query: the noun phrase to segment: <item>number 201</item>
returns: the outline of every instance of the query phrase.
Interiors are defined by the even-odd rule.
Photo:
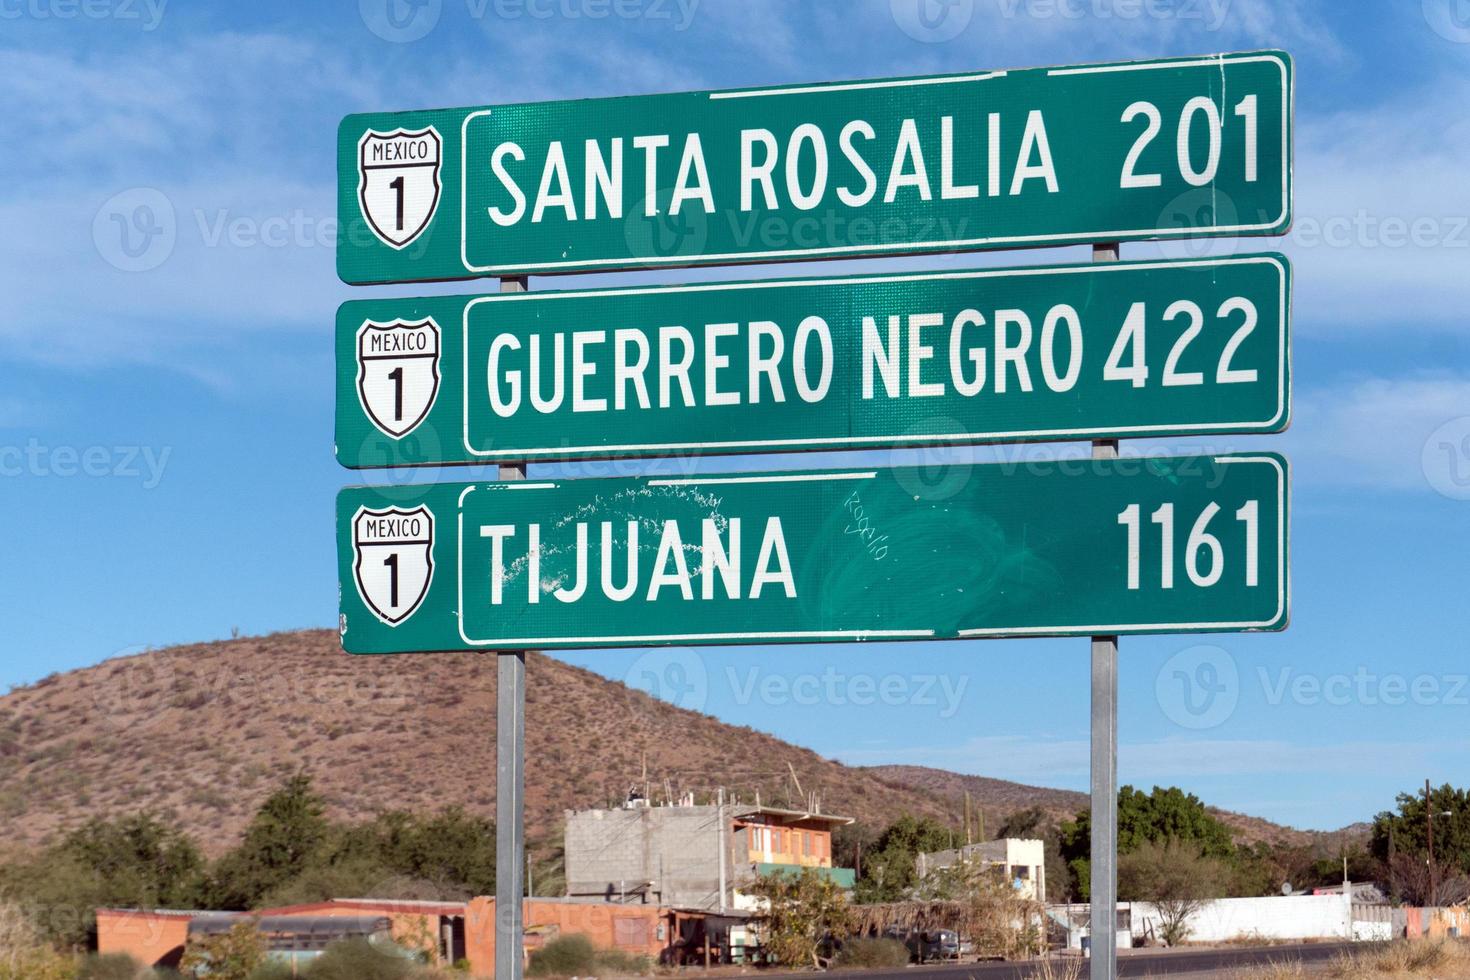
[[[1189,100],[1183,108],[1178,122],[1175,142],[1177,163],[1181,176],[1190,186],[1199,187],[1208,184],[1215,178],[1220,162],[1223,123],[1219,109],[1211,98],[1200,96]],[[1122,114],[1121,122],[1128,123],[1141,116],[1145,119],[1145,127],[1133,144],[1124,161],[1119,186],[1123,188],[1159,187],[1162,183],[1162,173],[1137,173],[1140,156],[1162,129],[1162,118],[1158,106],[1146,101],[1138,101],[1129,105]],[[1254,183],[1258,176],[1258,99],[1253,93],[1234,105],[1233,113],[1244,121],[1244,181]],[[1203,167],[1197,170],[1190,151],[1191,132],[1197,117],[1202,114],[1208,130],[1208,151]]]

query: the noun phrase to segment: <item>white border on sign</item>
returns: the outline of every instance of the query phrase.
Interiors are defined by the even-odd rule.
[[[572,454],[744,449],[878,447],[885,445],[917,446],[968,442],[978,440],[1085,438],[1098,433],[1136,434],[1169,434],[1206,426],[1220,431],[1273,425],[1287,415],[1290,407],[1288,273],[1284,264],[1271,254],[1179,261],[1101,263],[1024,269],[996,269],[946,273],[930,273],[700,284],[573,291],[508,293],[483,296],[469,301],[464,308],[462,332],[462,443],[468,455],[481,459],[555,457]],[[897,283],[1079,274],[1102,274],[1170,268],[1209,268],[1267,263],[1279,270],[1279,290],[1277,401],[1274,413],[1265,421],[1177,423],[1156,425],[1053,429],[1026,429],[1003,432],[854,436],[733,441],[541,447],[481,451],[471,444],[469,394],[469,349],[470,311],[478,304],[504,302],[542,302],[598,296],[625,296],[720,291],[743,291],[829,285],[858,281],[865,283]]]
[[[888,243],[709,254],[688,257],[691,264],[764,261],[869,254],[908,254],[912,251],[1073,243],[1080,239],[1100,241],[1156,236],[1173,237],[1178,228],[1155,227],[1138,229],[1118,229],[1035,235]],[[1274,54],[1219,55],[1206,58],[1046,69],[1048,76],[1058,76],[1268,62],[1278,65],[1282,83],[1281,170],[1281,208],[1276,218],[1266,222],[1234,225],[1213,225],[1194,229],[1194,236],[1270,230],[1286,218],[1289,208],[1291,155],[1290,136],[1294,97],[1285,61]],[[461,123],[461,205],[460,254],[463,268],[468,272],[510,275],[525,272],[647,265],[661,267],[669,265],[667,256],[648,255],[594,260],[486,265],[472,265],[467,252],[467,130],[472,120],[492,114],[494,109],[482,109],[467,114]],[[790,94],[812,94],[859,89],[981,82],[1007,76],[1004,71],[979,74],[821,85],[709,93],[710,101],[740,98],[775,97]]]
[[[463,504],[473,491],[518,488],[556,489],[558,482],[531,485],[522,483],[478,484],[468,486],[459,494],[457,522],[457,604],[455,616],[461,641],[472,647],[533,648],[555,645],[599,646],[691,641],[736,642],[807,639],[896,640],[936,637],[935,629],[651,634],[561,637],[511,637],[476,640],[464,631]],[[1287,484],[1284,466],[1274,455],[1221,455],[1213,458],[1214,464],[1270,464],[1277,476],[1277,610],[1269,619],[1256,621],[1142,624],[1064,625],[1007,629],[963,629],[956,632],[957,639],[1047,636],[1104,635],[1134,632],[1241,630],[1263,629],[1279,622],[1288,612],[1287,581]],[[683,485],[729,483],[803,482],[876,478],[877,471],[836,471],[820,473],[694,478],[648,481],[664,485]]]

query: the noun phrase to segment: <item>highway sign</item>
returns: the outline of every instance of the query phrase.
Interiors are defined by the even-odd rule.
[[[338,135],[339,276],[353,284],[931,252],[1176,237],[1283,234],[1291,220],[1293,64],[1285,52],[1268,51],[1136,62],[780,87],[347,116]]]
[[[993,270],[361,301],[344,303],[337,318],[337,455],[349,467],[891,447],[946,443],[1281,431],[1289,418],[1289,266],[1284,256],[1268,254],[1192,261],[1107,263]]]
[[[1283,629],[1288,617],[1286,461],[1275,454],[1243,453],[1227,456],[971,465],[941,475],[915,468],[656,478],[451,484],[346,489],[337,497],[342,644],[351,653],[673,644],[736,644]]]

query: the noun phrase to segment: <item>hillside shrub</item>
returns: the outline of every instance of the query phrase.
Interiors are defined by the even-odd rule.
[[[651,972],[652,964],[648,957],[617,950],[597,949],[588,937],[582,934],[572,934],[552,940],[531,956],[526,975],[537,977],[557,977],[623,975],[645,975]]]
[[[569,934],[552,940],[531,955],[527,975],[539,977],[558,976],[577,976],[595,973],[597,952],[590,939],[583,934]]]
[[[126,952],[101,955],[95,954],[82,959],[76,975],[78,980],[139,980],[139,976],[143,971],[142,965]]]
[[[56,952],[41,936],[23,909],[16,905],[0,902],[0,980],[74,980],[76,972],[74,959]]]
[[[0,950],[0,980],[76,980],[76,967],[74,958],[56,952],[48,947],[37,947],[23,950]]]
[[[296,980],[298,975],[287,962],[275,959],[269,959],[256,968],[249,976],[247,980]]]
[[[836,965],[846,968],[897,968],[906,967],[910,960],[910,954],[903,942],[889,938],[857,938],[845,943],[836,958]]]
[[[333,943],[304,972],[305,980],[403,980],[414,972],[415,963],[402,953],[381,949],[362,937]]]
[[[649,957],[618,950],[605,949],[597,951],[596,958],[597,974],[602,975],[610,975],[643,976],[651,973],[653,964]]]
[[[263,965],[266,959],[267,942],[260,932],[254,920],[246,920],[235,925],[227,932],[191,942],[180,966],[185,974],[206,972],[211,980],[250,980],[253,973]]]

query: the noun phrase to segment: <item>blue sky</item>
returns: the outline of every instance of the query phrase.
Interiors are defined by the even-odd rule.
[[[347,112],[627,94],[1283,47],[1297,58],[1297,227],[1284,241],[1210,243],[1216,253],[1281,247],[1296,263],[1295,425],[1284,437],[1211,437],[1132,449],[1282,449],[1294,460],[1293,625],[1284,635],[1124,639],[1120,767],[1124,781],[1183,785],[1211,802],[1305,827],[1330,828],[1367,817],[1425,778],[1470,784],[1470,660],[1465,617],[1470,547],[1470,187],[1464,176],[1470,153],[1470,10],[1459,0],[1357,4],[1231,0],[890,0],[802,5],[751,0],[444,0],[229,4],[199,0],[2,0],[0,63],[10,134],[0,191],[0,281],[11,315],[0,321],[0,494],[8,519],[0,581],[5,626],[0,684],[20,684],[148,646],[334,623],[336,596],[332,510],[335,490],[356,479],[332,461],[332,326],[335,307],[349,297],[422,294],[424,287],[349,289],[333,270],[335,124]],[[1088,664],[1085,640],[576,653],[565,659],[851,763],[913,762],[1055,786],[1086,788]],[[819,266],[824,272],[1082,260],[1083,248]],[[147,217],[169,247],[130,256],[114,223],[116,214]],[[709,470],[797,466],[786,458],[707,461]],[[722,278],[708,271],[626,275],[621,282]],[[1128,245],[1125,258],[1180,254],[1179,246]],[[739,270],[739,276],[790,275],[806,269],[788,265]],[[608,275],[559,279],[556,287],[610,283]],[[832,454],[800,463],[855,462]]]

